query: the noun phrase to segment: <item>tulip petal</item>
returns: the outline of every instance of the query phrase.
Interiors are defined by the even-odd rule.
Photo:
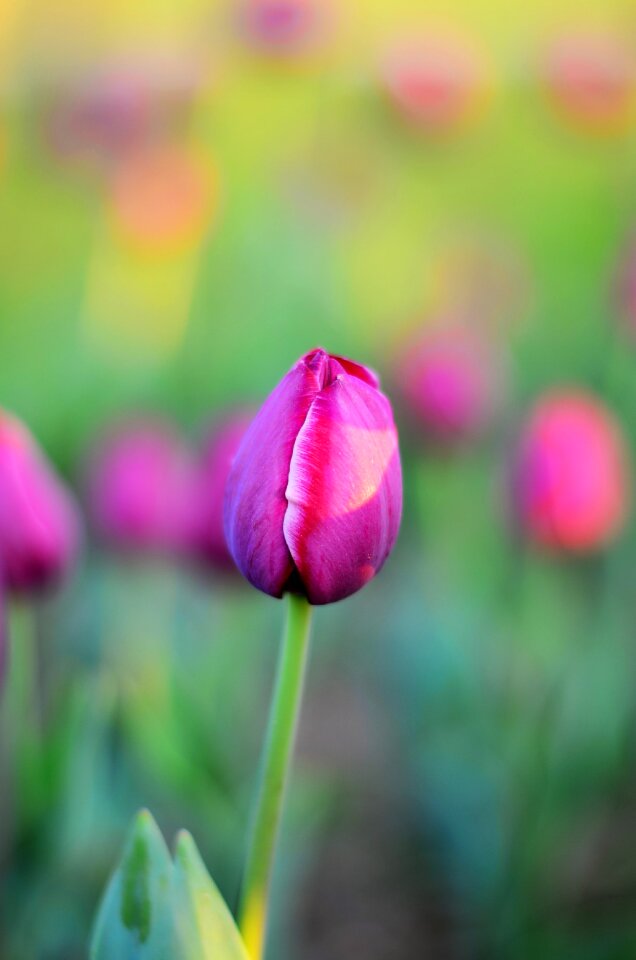
[[[191,835],[183,830],[177,836],[174,865],[174,907],[178,924],[181,929],[184,945],[190,949],[187,955],[188,960],[232,960],[250,960],[233,918],[218,889],[207,871]]]
[[[169,960],[178,956],[174,920],[170,909],[171,887],[171,862],[168,850],[158,827],[148,811],[142,811],[137,817],[128,839],[123,857],[109,884],[99,910],[94,929],[90,951],[90,960],[138,960],[142,958],[153,957]]]
[[[374,388],[379,389],[380,385],[380,381],[378,375],[370,368],[344,357],[337,355],[331,355],[331,367],[332,377],[334,377],[339,373],[344,372],[364,381]]]
[[[4,581],[9,590],[20,591],[42,587],[54,580],[69,566],[76,552],[79,538],[79,523],[72,499],[29,436],[20,426],[5,415],[0,415],[0,538]]]
[[[393,547],[399,529],[402,501],[401,470],[396,429],[388,401],[371,383],[371,375],[362,377],[357,370],[349,372],[344,368],[316,397],[298,434],[291,460],[286,496],[288,503],[284,518],[285,539],[309,600],[313,605],[333,602],[354,593],[378,572]]]
[[[329,358],[323,351],[314,351],[296,364],[270,395],[249,427],[237,452],[227,484],[224,511],[225,531],[229,549],[238,568],[255,587],[275,597],[281,597],[287,583],[294,572],[294,564],[283,533],[283,522],[287,506],[285,495],[294,445],[312,402],[318,393],[327,374]]]

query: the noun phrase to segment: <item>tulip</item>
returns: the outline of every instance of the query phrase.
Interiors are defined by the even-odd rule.
[[[189,551],[202,565],[221,570],[235,567],[227,546],[223,525],[223,507],[225,488],[234,457],[251,418],[246,415],[237,413],[218,426],[207,438],[202,452],[193,468],[192,485],[189,498],[191,515],[188,543]]]
[[[390,404],[380,390],[378,378],[370,369],[317,348],[300,359],[272,392],[245,433],[235,457],[225,489],[224,520],[227,544],[238,568],[255,587],[277,598],[288,593],[288,617],[271,708],[245,869],[238,924],[251,960],[261,960],[265,944],[269,882],[301,701],[311,622],[311,605],[334,602],[355,593],[379,571],[396,541],[401,517],[402,489],[398,439]]]
[[[399,376],[403,397],[412,418],[427,439],[447,447],[472,439],[481,433],[492,419],[502,387],[502,371],[497,358],[487,340],[463,326],[453,325],[430,330],[405,356],[400,366]]]
[[[577,127],[595,133],[613,133],[622,131],[631,119],[634,100],[633,58],[629,50],[618,35],[602,32],[580,31],[565,35],[556,40],[548,52],[545,70],[545,80],[554,106],[563,118]]]
[[[64,161],[86,159],[93,163],[100,161],[112,162],[132,148],[140,141],[147,125],[149,106],[147,94],[138,84],[132,83],[130,77],[113,75],[86,78],[79,89],[61,91],[45,116],[46,134],[50,146],[56,157]]]
[[[182,546],[188,525],[186,496],[190,479],[190,462],[186,450],[170,426],[157,421],[138,420],[113,428],[94,452],[89,466],[88,487],[89,509],[98,532],[107,540],[116,546],[131,550],[150,551],[169,551]]]
[[[426,35],[419,37],[410,37],[393,45],[386,56],[382,68],[382,81],[385,91],[396,110],[414,127],[429,134],[441,134],[453,132],[465,126],[479,113],[487,97],[488,87],[483,66],[472,48],[458,37],[435,35]]]
[[[247,41],[256,49],[265,54],[286,57],[302,55],[316,46],[321,42],[326,31],[327,21],[327,13],[325,0],[247,0],[242,11],[242,31]]]
[[[255,587],[276,598],[288,590],[303,593],[311,604],[325,604],[345,598],[363,587],[381,568],[395,544],[401,518],[402,494],[398,439],[389,402],[380,391],[377,376],[364,366],[317,349],[302,357],[270,395],[245,434],[228,479],[225,502],[225,530],[229,549],[238,568]]]
[[[71,564],[76,554],[79,540],[79,522],[77,512],[71,496],[55,474],[25,427],[14,418],[0,411],[0,568],[4,582],[9,591],[21,592],[34,590],[47,586],[64,574]]]
[[[523,430],[516,455],[513,474],[513,498],[519,520],[529,538],[544,547],[582,553],[595,550],[612,540],[622,528],[627,509],[627,454],[619,425],[610,412],[592,395],[579,389],[551,391],[538,402]]]

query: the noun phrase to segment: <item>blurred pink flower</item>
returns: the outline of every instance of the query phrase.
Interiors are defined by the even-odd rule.
[[[405,354],[398,368],[399,385],[411,417],[426,438],[442,445],[453,446],[475,437],[489,425],[501,394],[503,376],[501,363],[489,341],[465,326],[451,323],[430,328]]]
[[[226,483],[239,444],[252,419],[247,413],[241,412],[226,418],[210,432],[192,470],[192,485],[189,498],[190,530],[187,547],[189,552],[201,565],[217,569],[233,568],[234,564],[226,542],[223,524],[223,506]]]
[[[16,419],[0,410],[0,573],[9,591],[28,591],[47,586],[65,574],[75,559],[80,539],[80,521],[74,501],[24,426]]]
[[[545,82],[554,107],[564,119],[578,127],[594,133],[609,134],[622,131],[631,117],[634,104],[634,56],[620,35],[600,30],[574,30],[556,39],[548,49],[545,59]]]
[[[382,83],[392,103],[405,119],[421,130],[432,134],[447,133],[463,127],[477,115],[486,102],[489,90],[484,66],[471,45],[458,36],[433,33],[409,37],[394,43],[386,55],[382,67]]]
[[[311,51],[322,43],[328,31],[331,9],[326,0],[246,0],[241,9],[241,31],[245,39],[250,45],[263,54],[285,57],[295,57]]]
[[[156,139],[164,139],[183,126],[190,109],[196,87],[197,77],[192,65],[176,58],[155,53],[139,52],[134,59],[113,61],[61,85],[47,104],[44,120],[46,138],[55,155],[62,160],[109,167],[129,152]]]
[[[110,430],[94,451],[89,465],[88,488],[89,511],[98,532],[115,547],[136,551],[179,551],[187,540],[189,525],[191,471],[192,467],[188,451],[171,426],[156,420],[137,420],[124,423]]]
[[[527,536],[542,546],[576,552],[592,551],[612,540],[622,528],[627,511],[628,487],[626,446],[618,422],[597,398],[583,390],[564,389],[549,392],[539,400],[524,427],[516,453],[513,474],[513,495],[517,516]]]

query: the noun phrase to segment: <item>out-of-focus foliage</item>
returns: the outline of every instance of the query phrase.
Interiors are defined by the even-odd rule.
[[[628,958],[636,942],[633,593],[636,543],[631,515],[606,549],[578,558],[526,544],[509,506],[509,467],[527,412],[546,390],[579,387],[596,395],[616,418],[632,461],[636,442],[636,356],[626,264],[632,244],[636,132],[633,6],[623,0],[421,3],[411,0],[343,0],[331,3],[314,43],[260,36],[239,0],[144,4],[13,1],[0,6],[0,405],[21,416],[82,498],[90,447],[113,417],[165,415],[192,445],[225,410],[257,404],[297,357],[317,344],[375,366],[396,405],[405,471],[405,512],[400,544],[384,572],[363,594],[318,615],[306,713],[276,889],[272,953],[277,959],[352,956],[440,956]],[[186,826],[230,907],[236,900],[247,817],[280,626],[281,608],[226,574],[203,574],[166,559],[108,554],[90,523],[75,578],[57,595],[11,607],[8,667],[0,720],[0,955],[4,960],[84,958],[91,919],[134,811],[148,805],[167,834]],[[404,357],[430,328],[468,325],[497,355],[501,387],[481,433],[455,449],[424,437],[404,394]],[[453,57],[401,75],[400,95],[415,96],[417,112],[405,116],[387,89],[386,58],[408,39],[417,57],[434,36]],[[449,81],[457,99],[470,75],[479,78],[479,95],[447,125],[426,126],[431,97]]]

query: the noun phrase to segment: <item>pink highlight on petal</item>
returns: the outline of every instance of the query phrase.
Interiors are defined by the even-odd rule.
[[[624,441],[618,424],[612,415],[593,395],[577,390],[562,390],[547,394],[535,407],[521,437],[515,464],[513,495],[519,518],[528,536],[542,546],[576,552],[587,552],[597,549],[612,540],[623,526],[627,510],[627,456]]]
[[[191,464],[188,452],[170,425],[156,420],[132,420],[112,428],[93,453],[89,471],[88,495],[90,511],[99,533],[114,545],[126,549],[145,551],[169,551],[182,546],[189,521],[186,499],[191,477]]]

